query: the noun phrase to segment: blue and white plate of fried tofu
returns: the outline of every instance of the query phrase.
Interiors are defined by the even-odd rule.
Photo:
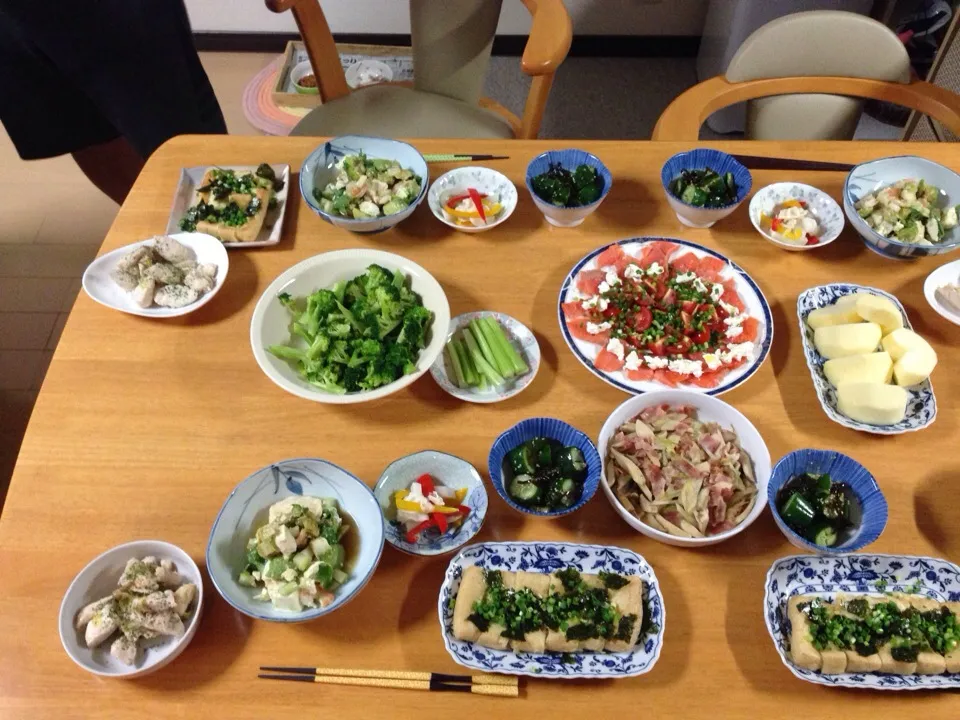
[[[508,542],[475,544],[465,548],[450,561],[439,596],[438,611],[445,647],[458,664],[478,671],[549,678],[614,678],[640,675],[650,671],[658,660],[663,644],[666,609],[654,570],[640,555],[624,548],[568,543]]]
[[[796,555],[777,560],[767,573],[764,603],[765,622],[783,663],[796,677],[816,684],[879,690],[927,690],[960,688],[960,641],[957,636],[960,619],[960,567],[945,560],[924,557],[871,554],[852,554],[843,556]]]

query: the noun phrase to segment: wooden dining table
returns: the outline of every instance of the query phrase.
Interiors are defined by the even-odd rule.
[[[223,601],[205,575],[205,606],[195,639],[174,662],[152,675],[129,681],[99,678],[74,665],[61,646],[57,620],[61,599],[74,576],[100,552],[134,539],[159,539],[181,546],[202,568],[210,528],[231,488],[256,470],[282,458],[312,456],[331,460],[373,486],[386,464],[426,447],[467,458],[485,475],[488,450],[499,433],[528,416],[560,417],[595,439],[606,418],[627,396],[584,369],[563,342],[557,315],[559,285],[578,259],[598,246],[633,236],[679,237],[707,246],[734,260],[756,280],[772,307],[775,336],[769,357],[754,377],[722,397],[756,424],[774,460],[799,447],[831,448],[850,455],[872,471],[889,501],[889,524],[869,551],[960,559],[958,426],[957,329],[932,311],[923,298],[923,280],[945,257],[901,263],[872,254],[849,226],[835,243],[807,252],[786,252],[761,237],[750,224],[745,203],[711,230],[682,227],[666,203],[659,173],[666,158],[690,146],[676,143],[575,141],[604,160],[615,180],[607,199],[579,228],[548,226],[524,187],[525,167],[539,152],[572,144],[555,141],[415,140],[422,153],[476,152],[510,156],[490,163],[516,183],[521,199],[505,224],[483,234],[461,234],[435,220],[425,202],[404,223],[379,235],[354,235],[323,222],[302,201],[294,178],[280,244],[230,252],[229,276],[213,301],[187,316],[159,321],[112,311],[81,293],[70,316],[31,417],[0,522],[0,718],[253,717],[439,718],[636,716],[697,718],[960,717],[960,696],[952,692],[877,692],[828,688],[798,680],[781,662],[763,620],[764,577],[774,560],[795,553],[766,510],[754,524],[728,541],[702,549],[675,548],[638,534],[619,517],[601,491],[580,511],[557,521],[522,515],[506,505],[488,483],[489,513],[476,541],[556,540],[621,546],[643,555],[659,577],[667,614],[662,655],[649,674],[611,681],[523,679],[519,699],[258,681],[260,664],[462,672],[444,650],[437,614],[438,591],[450,557],[410,557],[386,545],[373,578],[355,600],[328,616],[300,625],[250,620]],[[348,406],[315,403],[286,393],[262,374],[250,349],[252,309],[263,290],[283,270],[312,255],[350,247],[378,248],[402,255],[429,269],[446,291],[453,315],[482,308],[508,313],[534,330],[542,351],[541,371],[524,393],[497,405],[468,404],[446,394],[428,375],[382,401]],[[919,432],[877,437],[832,423],[820,407],[803,354],[796,312],[797,294],[809,286],[845,280],[885,289],[901,299],[915,328],[931,342],[941,359],[932,379],[941,410],[935,424]],[[102,253],[164,231],[181,167],[288,162],[295,173],[319,139],[183,136],[164,145],[150,159],[103,242]],[[949,144],[718,142],[710,146],[736,153],[855,163],[907,151],[960,169],[960,146]],[[753,188],[788,179],[814,184],[839,200],[843,172],[754,171]],[[433,179],[454,165],[430,166]]]

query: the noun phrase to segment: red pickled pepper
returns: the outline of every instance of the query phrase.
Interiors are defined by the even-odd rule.
[[[486,222],[486,218],[481,197],[477,190],[473,188],[469,188],[468,191],[469,195],[473,202],[482,221]]]

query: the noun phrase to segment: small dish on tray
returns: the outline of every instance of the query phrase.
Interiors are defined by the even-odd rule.
[[[824,411],[831,420],[847,428],[873,434],[890,435],[920,430],[932,424],[937,416],[937,404],[930,379],[926,379],[916,385],[904,388],[908,394],[905,417],[900,421],[889,425],[876,425],[852,419],[841,413],[838,408],[837,389],[828,381],[824,368],[826,359],[817,350],[814,343],[814,332],[807,323],[807,317],[815,310],[833,305],[842,297],[855,293],[869,293],[887,299],[898,308],[902,316],[903,327],[909,330],[913,328],[903,306],[896,297],[882,290],[850,283],[835,283],[809,288],[798,295],[797,312],[805,357],[819,401]]]
[[[244,248],[277,245],[280,241],[283,222],[285,217],[290,181],[290,168],[288,164],[269,164],[277,179],[283,182],[282,188],[275,192],[276,207],[268,208],[264,223],[255,240],[243,242],[223,242],[224,246],[230,248]],[[180,223],[186,213],[198,200],[197,190],[201,185],[207,172],[211,166],[200,166],[182,169],[179,182],[174,196],[171,211],[166,229],[167,234],[180,232]],[[231,166],[217,166],[219,169],[250,173],[256,172],[257,166]]]
[[[592,373],[615,388],[634,395],[675,386],[717,396],[742,384],[758,370],[767,357],[773,340],[773,320],[768,302],[756,282],[743,269],[716,251],[685,240],[636,236],[590,252],[573,267],[561,285],[558,302],[558,316],[564,340],[577,359]],[[610,317],[609,305],[626,302],[640,306],[625,318]],[[655,323],[650,308],[677,320],[676,335],[667,332],[668,327]]]
[[[539,345],[533,332],[519,321],[508,315],[497,312],[483,311],[466,313],[457,316],[450,321],[449,331],[446,338],[446,344],[459,331],[466,327],[471,321],[484,317],[491,317],[498,323],[507,339],[528,366],[527,372],[506,380],[503,384],[482,390],[478,387],[460,387],[454,381],[454,372],[447,352],[441,352],[430,368],[430,373],[438,385],[449,394],[461,400],[482,404],[501,402],[517,395],[529,386],[537,375],[540,366],[541,356]]]
[[[449,563],[439,595],[438,612],[445,647],[455,662],[473,670],[554,679],[597,678],[614,678],[636,676],[650,671],[658,660],[664,642],[665,610],[663,598],[656,575],[644,558],[632,551],[618,547],[567,543],[535,542],[476,543],[461,550]],[[638,640],[631,650],[623,652],[578,651],[562,654],[558,652],[530,653],[510,649],[498,650],[456,638],[454,634],[454,606],[465,568],[478,565],[481,569],[548,574],[571,567],[584,574],[607,572],[620,575],[639,576],[643,583],[643,619]]]
[[[953,601],[960,596],[960,567],[948,561],[926,557],[873,554],[852,554],[848,555],[800,555],[785,557],[774,562],[767,574],[764,599],[764,618],[769,633],[784,665],[798,678],[820,685],[878,690],[931,690],[960,688],[960,674],[919,674],[903,675],[873,672],[827,674],[799,667],[792,661],[790,636],[792,627],[787,608],[788,601],[795,595],[815,596],[833,600],[837,594],[883,597],[883,593],[904,593],[923,596],[941,602]]]

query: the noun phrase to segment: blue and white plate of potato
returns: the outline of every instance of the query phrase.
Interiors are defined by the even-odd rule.
[[[541,357],[539,345],[533,333],[523,323],[508,315],[498,312],[485,311],[465,313],[451,319],[449,332],[446,339],[448,348],[437,357],[430,369],[431,374],[439,386],[449,394],[464,401],[476,403],[496,403],[510,398],[518,394],[531,384],[539,369]],[[518,372],[500,384],[483,389],[475,386],[462,387],[458,381],[449,352],[450,340],[457,336],[474,321],[483,318],[490,318],[498,324],[507,340],[522,361],[527,366],[527,370]]]
[[[929,378],[937,363],[936,353],[925,339],[913,331],[905,310],[896,297],[878,289],[846,283],[836,283],[807,289],[798,298],[798,314],[805,355],[821,405],[829,418],[846,427],[875,434],[895,434],[923,429],[934,421],[938,409]]]

